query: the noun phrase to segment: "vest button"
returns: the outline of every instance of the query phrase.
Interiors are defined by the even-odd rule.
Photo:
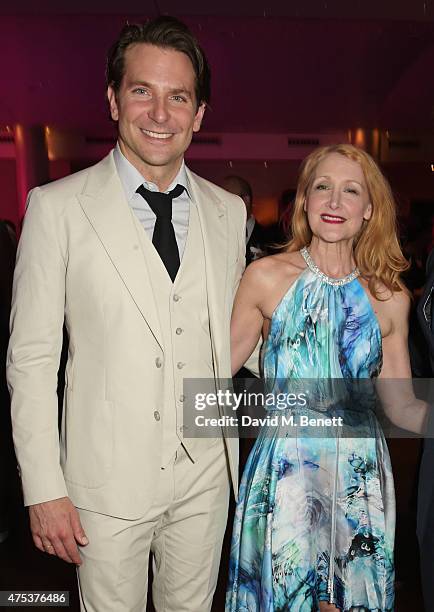
[[[185,395],[180,395],[179,398],[179,400],[182,404],[185,400]]]
[[[182,369],[185,365],[186,364],[182,362],[178,362],[177,364],[177,368],[180,369]]]
[[[181,299],[179,295],[178,294],[174,294],[173,296],[173,300],[174,302],[178,302]]]
[[[158,357],[155,359],[155,363],[157,368],[161,368],[162,366],[162,361],[160,357]]]
[[[154,411],[154,417],[156,421],[160,421],[160,419],[161,417],[159,412],[158,411]]]
[[[176,329],[176,333],[177,335],[181,335],[183,333],[183,329],[179,327],[177,328]]]

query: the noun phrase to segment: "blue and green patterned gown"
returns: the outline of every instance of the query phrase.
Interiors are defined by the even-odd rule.
[[[263,428],[251,452],[242,477],[233,531],[226,612],[313,612],[319,610],[319,600],[328,601],[342,610],[366,610],[378,612],[394,610],[394,577],[393,554],[395,518],[393,478],[386,443],[374,416],[363,423],[368,422],[368,433],[343,437],[335,430],[321,437],[302,436],[299,428],[294,436]],[[356,271],[343,279],[330,279],[316,267],[307,250],[300,251],[308,265],[284,296],[273,313],[269,334],[263,349],[263,371],[266,389],[278,393],[287,384],[307,380],[346,382],[351,379],[374,379],[381,367],[382,355],[381,335],[377,319]],[[321,413],[325,406],[319,406],[316,413]],[[354,402],[347,408],[354,409]]]

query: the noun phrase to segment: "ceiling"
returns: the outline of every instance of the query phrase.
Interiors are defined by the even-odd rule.
[[[29,123],[49,124],[83,130],[90,136],[104,137],[112,134],[104,99],[104,68],[106,51],[126,21],[137,21],[160,13],[169,13],[185,19],[204,47],[213,70],[211,106],[202,129],[209,132],[317,132],[360,127],[425,132],[432,129],[434,122],[434,0],[406,2],[383,0],[260,2],[253,1],[243,6],[222,0],[211,10],[198,1],[161,0],[153,2],[131,0],[100,3],[78,0],[65,6],[56,0],[41,3],[19,0],[0,9],[2,30],[0,41],[0,124]],[[120,3],[124,13],[119,15]]]
[[[158,14],[166,14],[198,16],[287,17],[296,18],[344,19],[433,20],[434,16],[433,0],[350,0],[265,0],[249,0],[249,2],[234,2],[230,0],[221,0],[217,3],[208,4],[202,0],[129,0],[124,0],[121,6],[118,0],[77,0],[67,3],[61,3],[57,0],[46,0],[42,3],[34,0],[14,0],[14,2],[3,3],[0,13],[13,15],[24,14],[47,15],[121,15],[143,15],[154,16]]]

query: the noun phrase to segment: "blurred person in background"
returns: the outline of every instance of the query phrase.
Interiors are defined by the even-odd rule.
[[[434,427],[430,436],[424,440],[423,451],[419,475],[417,518],[417,534],[419,542],[421,576],[422,588],[426,612],[434,611],[434,447]],[[427,350],[424,354],[425,376],[433,378],[434,372],[434,250],[432,250],[428,257],[426,268],[426,282],[417,309],[419,322],[426,344]]]
[[[296,190],[291,188],[283,190],[278,202],[278,221],[267,227],[267,254],[274,254],[283,250],[288,241],[291,237],[291,223]]]
[[[247,216],[246,231],[246,265],[259,258],[265,254],[265,250],[268,237],[267,229],[260,224],[256,220],[253,214],[253,194],[251,186],[244,178],[234,175],[226,177],[222,184],[223,188],[232,193],[241,197],[245,204]]]

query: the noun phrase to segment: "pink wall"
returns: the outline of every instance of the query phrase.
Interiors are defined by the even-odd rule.
[[[16,225],[19,221],[18,216],[18,203],[16,181],[16,167],[15,160],[9,159],[1,159],[0,162],[0,218],[12,220]]]

